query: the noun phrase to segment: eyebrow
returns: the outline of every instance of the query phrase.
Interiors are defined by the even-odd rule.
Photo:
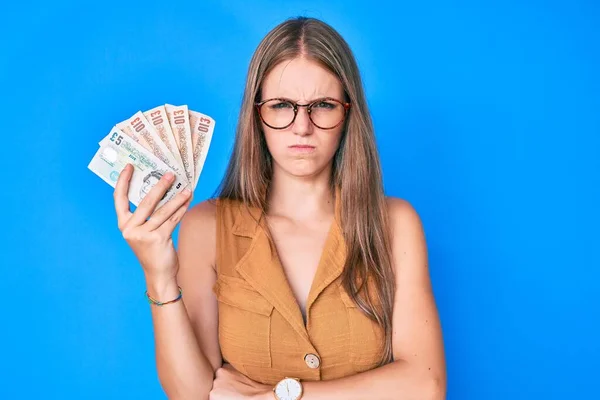
[[[336,99],[336,97],[332,96],[318,96],[320,97],[316,97],[313,99],[309,100],[308,99],[306,104],[309,104],[315,101],[325,99]],[[278,96],[274,97],[267,97],[266,99],[279,99],[285,100],[289,101],[293,103],[299,103],[299,101],[283,96]],[[266,100],[264,99],[262,101]]]

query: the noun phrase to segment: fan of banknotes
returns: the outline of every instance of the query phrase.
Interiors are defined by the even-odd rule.
[[[137,207],[140,202],[165,173],[172,172],[175,177],[173,184],[158,205],[162,205],[187,187],[193,191],[196,186],[207,155],[215,125],[215,120],[204,114],[188,109],[187,105],[177,106],[165,104],[144,112],[139,111],[128,119],[115,125],[107,136],[99,142],[100,147],[87,167],[114,188],[120,173],[129,162],[135,167],[130,183],[128,198]]]

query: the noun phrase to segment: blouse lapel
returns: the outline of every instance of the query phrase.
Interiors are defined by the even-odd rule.
[[[335,195],[335,216],[326,241],[309,293],[306,306],[307,312],[307,316],[309,316],[310,308],[319,295],[334,281],[342,274],[346,258],[346,248],[341,223],[341,192],[339,188],[336,188]]]
[[[300,310],[276,252],[271,250],[271,244],[265,230],[264,219],[260,215],[260,211],[256,209],[245,210],[241,205],[241,212],[232,232],[237,235],[252,238],[249,249],[234,268],[251,286],[273,305],[283,317],[301,337],[310,343]],[[252,218],[258,216],[260,218]]]
[[[271,303],[301,337],[310,343],[307,331],[300,309],[276,252],[268,237],[264,219],[257,208],[248,208],[240,205],[240,212],[233,228],[233,234],[253,239],[249,249],[236,265],[235,269],[252,287]],[[335,199],[335,217],[328,234],[311,287],[307,301],[307,317],[309,321],[310,307],[322,291],[340,276],[343,270],[346,254],[346,249],[341,228],[340,210],[341,202],[341,193],[337,188]]]

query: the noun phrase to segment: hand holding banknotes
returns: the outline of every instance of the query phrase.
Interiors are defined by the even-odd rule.
[[[165,104],[146,111],[139,111],[129,118],[115,125],[104,139],[99,142],[100,147],[89,164],[89,169],[114,188],[114,198],[119,228],[142,265],[147,279],[160,284],[174,281],[178,267],[177,257],[171,237],[173,231],[183,216],[190,203],[207,155],[215,125],[214,119],[207,115],[188,109],[187,105],[176,106]],[[134,213],[130,212],[129,201],[138,207]]]
[[[174,174],[169,172],[162,176],[158,182],[141,201],[134,213],[130,212],[128,194],[130,181],[134,167],[128,163],[119,176],[114,192],[114,199],[119,229],[141,264],[147,279],[166,281],[175,278],[178,268],[178,262],[172,239],[172,232],[185,213],[192,199],[191,192],[188,188],[184,190],[155,210],[156,207],[174,182],[175,178]]]

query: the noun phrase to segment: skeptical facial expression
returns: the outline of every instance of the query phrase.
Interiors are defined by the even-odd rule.
[[[307,177],[317,175],[330,166],[341,139],[344,127],[345,110],[344,105],[344,92],[341,84],[337,77],[319,64],[305,58],[296,58],[289,61],[285,61],[279,64],[264,78],[261,101],[272,99],[259,107],[262,118],[262,126],[268,148],[273,159],[274,169],[280,169],[291,175]],[[309,107],[296,107],[297,111],[294,118],[294,103],[301,105],[312,104],[309,117]]]

